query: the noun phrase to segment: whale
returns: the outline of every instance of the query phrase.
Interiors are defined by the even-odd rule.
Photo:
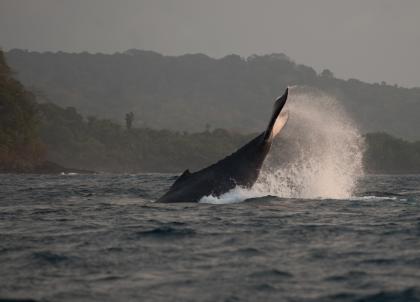
[[[288,119],[288,112],[281,112],[288,98],[288,87],[282,96],[275,100],[272,114],[267,127],[263,132],[246,144],[230,155],[211,165],[198,171],[192,173],[187,169],[180,175],[170,187],[168,191],[155,202],[164,203],[178,203],[199,202],[203,197],[208,196],[218,197],[238,186],[245,188],[249,188],[253,186],[257,180],[261,170],[264,161],[271,148],[274,139],[280,132],[286,124]]]

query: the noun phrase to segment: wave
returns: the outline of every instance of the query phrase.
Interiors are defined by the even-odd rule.
[[[271,201],[274,199],[300,200],[304,199],[306,200],[321,201],[325,200],[338,201],[383,201],[387,200],[394,201],[407,201],[407,198],[401,198],[394,196],[393,197],[387,196],[374,196],[370,195],[364,196],[355,196],[343,198],[317,197],[304,198],[300,197],[287,197],[285,198],[280,196],[272,195],[260,194],[251,189],[247,189],[239,187],[237,187],[232,190],[218,197],[214,196],[206,196],[201,199],[199,203],[216,204],[228,204],[239,203],[249,201]]]
[[[157,238],[176,238],[180,237],[189,236],[189,237],[195,235],[195,231],[189,228],[176,228],[171,226],[165,225],[163,226],[162,226],[147,230],[143,231],[136,232],[135,235],[136,238],[146,237]]]

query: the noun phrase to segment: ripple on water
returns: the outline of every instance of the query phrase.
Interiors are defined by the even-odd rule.
[[[272,279],[270,278],[277,279],[292,278],[293,276],[294,275],[288,272],[272,268],[269,269],[263,270],[253,272],[249,274],[249,277],[259,279]]]
[[[34,261],[41,265],[45,264],[52,265],[59,265],[64,263],[68,263],[73,261],[77,258],[73,257],[68,257],[61,254],[51,252],[47,251],[43,251],[39,252],[36,252],[32,253],[32,257]]]
[[[411,287],[400,290],[392,291],[382,291],[373,294],[367,295],[356,300],[358,302],[392,302],[397,301],[412,302],[416,302],[420,301],[420,291],[418,287]]]
[[[420,260],[420,201],[419,190],[420,176],[395,176],[365,177],[359,185],[363,196],[352,199],[316,199],[282,198],[265,196],[234,204],[159,204],[148,201],[154,200],[171,184],[173,175],[98,175],[50,176],[0,175],[0,302],[8,298],[32,298],[39,301],[224,301],[357,301],[419,301]]]
[[[175,239],[180,237],[193,236],[197,233],[193,229],[187,228],[176,228],[171,226],[163,225],[165,226],[157,227],[152,229],[141,231],[136,232],[134,233],[135,237],[139,239],[142,238],[170,239],[171,238]]]

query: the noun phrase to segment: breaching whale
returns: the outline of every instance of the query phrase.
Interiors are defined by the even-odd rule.
[[[275,101],[273,112],[266,130],[255,138],[232,154],[214,164],[196,172],[192,173],[187,169],[175,181],[169,189],[170,190],[157,200],[157,202],[173,203],[178,202],[198,202],[202,197],[211,195],[217,197],[227,192],[237,186],[249,188],[253,186],[259,175],[263,163],[271,147],[273,140],[287,122],[288,116],[286,112],[281,113],[288,96],[288,88],[285,93]]]

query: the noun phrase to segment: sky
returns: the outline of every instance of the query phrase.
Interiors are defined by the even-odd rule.
[[[17,48],[39,51],[95,52],[108,53],[120,52],[133,48],[156,51],[166,55],[179,55],[187,53],[202,53],[218,58],[231,54],[238,54],[244,57],[256,54],[284,53],[297,63],[310,66],[319,72],[329,68],[338,78],[355,78],[369,82],[385,82],[406,87],[420,86],[420,0],[197,0],[0,0],[0,47],[6,50]]]

